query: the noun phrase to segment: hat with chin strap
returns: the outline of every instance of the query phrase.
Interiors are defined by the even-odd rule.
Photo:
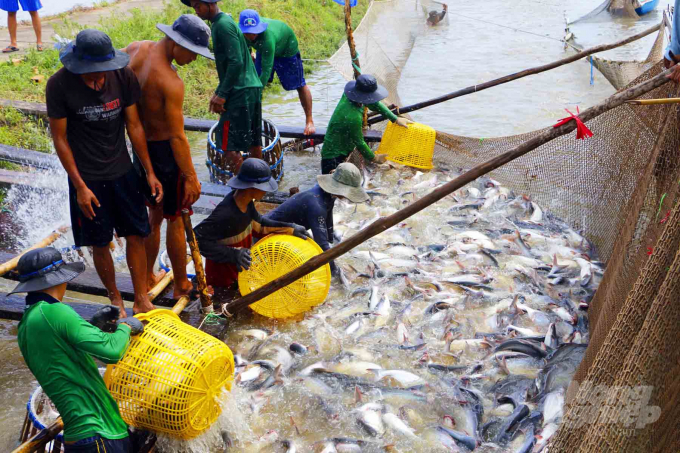
[[[18,263],[17,270],[19,273],[19,283],[10,294],[25,292],[31,292],[43,290],[63,284],[72,280],[82,273],[86,269],[83,262],[65,263],[60,252],[53,247],[46,247],[29,251],[20,258]]]

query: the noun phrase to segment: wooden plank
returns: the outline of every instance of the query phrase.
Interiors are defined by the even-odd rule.
[[[21,294],[14,294],[9,296],[5,293],[0,293],[0,318],[12,320],[21,320],[22,317],[25,310],[25,296]],[[74,309],[80,316],[89,321],[97,310],[101,308],[103,304],[89,303],[85,303],[63,302],[67,305]],[[132,316],[132,309],[128,307],[127,312],[129,316]]]
[[[23,113],[30,115],[47,118],[47,110],[45,104],[10,100],[0,99],[0,106],[6,107],[11,106]],[[300,127],[277,125],[277,128],[281,137],[286,138],[324,139],[326,128],[320,127],[316,127],[316,133],[312,135],[304,135],[304,127]],[[191,131],[206,132],[218,121],[215,119],[202,119],[185,117],[185,130]],[[373,130],[366,130],[364,134],[366,142],[378,142],[381,140],[382,132]]]
[[[80,275],[67,284],[67,289],[71,291],[98,296],[107,297],[107,290],[103,285],[96,271],[88,268]],[[121,273],[115,273],[116,285],[124,300],[129,301],[134,301],[134,292],[131,279],[129,274]],[[164,306],[172,306],[176,301],[161,294],[154,302],[155,305]],[[16,254],[0,251],[0,262],[5,262],[13,258]],[[18,275],[15,273],[8,273],[2,277],[11,280],[18,281]]]

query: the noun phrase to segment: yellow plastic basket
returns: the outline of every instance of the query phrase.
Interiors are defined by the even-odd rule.
[[[406,129],[389,122],[382,138],[377,153],[380,154],[387,154],[387,160],[416,168],[429,170],[433,168],[433,158],[436,132],[432,127],[418,123],[410,123]]]
[[[136,315],[139,320],[148,321],[142,334],[132,337],[129,347],[123,359],[116,364],[108,366],[104,378],[107,387],[118,404],[122,418],[127,424],[135,427],[168,434],[183,439],[191,439],[210,427],[222,411],[217,399],[225,387],[230,391],[234,372],[234,362],[232,352],[223,342],[181,321],[177,315],[169,310],[157,309],[145,314]]]
[[[250,269],[239,274],[238,282],[241,294],[245,296],[260,287],[298,267],[314,256],[322,253],[322,249],[311,239],[306,240],[290,235],[275,234],[266,237],[255,244],[251,250],[252,263]],[[264,316],[275,318],[285,318],[294,316],[304,312],[324,302],[330,289],[331,278],[330,266],[327,264],[250,306],[256,312]]]

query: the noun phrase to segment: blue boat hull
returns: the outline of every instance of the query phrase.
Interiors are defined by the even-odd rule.
[[[640,16],[646,15],[647,14],[654,10],[657,6],[659,2],[659,0],[652,0],[635,9],[636,13]]]

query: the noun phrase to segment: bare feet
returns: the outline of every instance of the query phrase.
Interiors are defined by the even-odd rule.
[[[311,122],[307,122],[306,127],[305,125],[304,135],[311,135],[315,133],[316,131],[313,121],[309,121]]]
[[[136,315],[140,313],[146,313],[155,309],[155,307],[148,299],[145,294],[145,296],[143,299],[135,300],[133,308],[133,313]]]
[[[193,289],[192,283],[187,279],[184,283],[175,281],[173,295],[173,299],[177,300],[184,296],[189,295]]]
[[[127,312],[124,303],[122,299],[111,300],[111,304],[116,306],[120,309],[119,318],[122,319],[128,317]]]
[[[147,285],[148,287],[147,292],[152,290],[165,276],[166,275],[166,271],[162,269],[159,270],[159,271],[149,276],[148,279]]]

